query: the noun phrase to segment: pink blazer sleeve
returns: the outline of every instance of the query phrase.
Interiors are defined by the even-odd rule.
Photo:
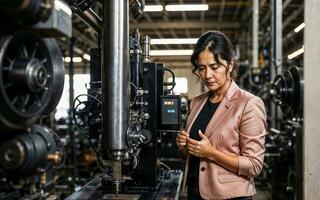
[[[248,100],[245,107],[241,118],[240,125],[240,148],[239,165],[239,169],[238,174],[243,176],[250,177],[254,177],[258,176],[262,169],[263,165],[264,155],[265,149],[264,145],[267,125],[266,120],[266,115],[264,103],[262,101],[259,97],[253,97]]]

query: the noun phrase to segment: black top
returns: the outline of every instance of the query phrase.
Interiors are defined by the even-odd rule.
[[[194,122],[191,128],[189,135],[190,138],[200,141],[202,139],[201,138],[198,133],[199,129],[204,134],[207,126],[212,117],[216,110],[219,105],[220,102],[216,103],[212,103],[209,98],[208,98],[205,104],[197,117]],[[193,178],[191,179],[198,178],[199,176],[199,171],[200,161],[199,157],[196,157],[190,154],[189,166],[188,179]]]

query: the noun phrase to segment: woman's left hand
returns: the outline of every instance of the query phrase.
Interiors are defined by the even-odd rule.
[[[213,146],[207,137],[199,130],[199,136],[201,137],[201,141],[199,141],[189,138],[187,140],[187,146],[189,153],[197,157],[209,157],[215,150],[215,146]]]

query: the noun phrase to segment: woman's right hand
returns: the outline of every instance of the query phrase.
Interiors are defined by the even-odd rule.
[[[186,150],[187,148],[186,149],[187,145],[187,138],[189,138],[189,134],[185,131],[181,130],[183,131],[180,131],[177,135],[176,139],[176,143],[180,151],[181,150]]]

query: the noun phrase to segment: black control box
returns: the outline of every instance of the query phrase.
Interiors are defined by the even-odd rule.
[[[181,122],[181,105],[180,96],[178,95],[162,95],[160,99],[161,107],[160,105],[161,111],[161,124],[162,128],[173,130],[171,129],[179,129]]]

